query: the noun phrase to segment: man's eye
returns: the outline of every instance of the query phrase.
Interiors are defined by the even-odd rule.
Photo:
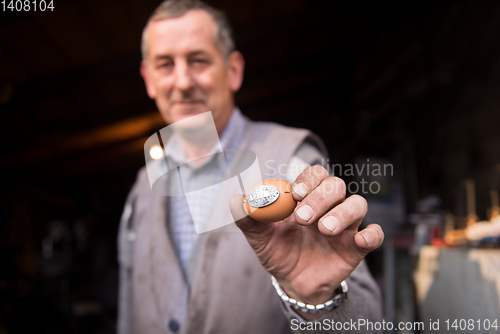
[[[194,59],[193,62],[196,63],[201,64],[205,64],[209,62],[205,59]]]
[[[158,64],[158,68],[167,68],[173,66],[173,63],[169,62],[165,63],[162,63]]]

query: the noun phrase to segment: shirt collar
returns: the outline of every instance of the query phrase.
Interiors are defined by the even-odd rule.
[[[232,114],[225,128],[222,132],[219,138],[220,143],[223,150],[232,149],[236,149],[242,141],[245,124],[244,118],[239,108],[235,107],[232,112]],[[189,164],[189,160],[187,158],[180,138],[178,134],[174,132],[164,146],[166,156],[170,159],[174,161],[179,165],[185,164]],[[218,145],[216,144],[206,156],[216,155]],[[201,168],[209,162],[212,158],[209,158],[200,166],[194,169]]]
[[[226,127],[222,133],[220,137],[220,142],[223,150],[232,149],[236,149],[239,145],[241,141],[244,130],[245,125],[243,116],[241,112],[238,107],[235,107],[228,123]]]

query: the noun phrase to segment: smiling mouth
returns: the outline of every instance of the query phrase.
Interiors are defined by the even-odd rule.
[[[174,104],[178,104],[191,105],[201,103],[201,104],[204,102],[200,101],[176,101],[178,102],[174,102]]]

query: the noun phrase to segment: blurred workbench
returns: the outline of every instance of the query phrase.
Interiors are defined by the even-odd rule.
[[[464,330],[469,333],[500,333],[500,249],[478,249],[462,247],[445,247],[423,246],[419,253],[418,263],[414,276],[419,316],[419,321],[424,322],[424,333],[440,333],[463,332],[459,329],[446,331],[446,320],[450,319],[450,326],[456,318],[458,325],[461,319],[468,321],[473,318],[475,330]],[[496,318],[498,327],[485,330],[483,326],[488,319],[492,324]],[[439,330],[430,330],[429,321],[436,322],[439,318]],[[480,322],[481,329],[477,328]]]

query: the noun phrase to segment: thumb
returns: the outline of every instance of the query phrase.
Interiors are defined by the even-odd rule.
[[[247,238],[250,237],[256,237],[266,230],[270,228],[273,224],[259,222],[253,219],[244,211],[243,207],[244,195],[238,194],[232,197],[229,204],[230,210],[236,225],[237,225]]]
[[[380,225],[376,224],[370,224],[364,229],[356,234],[354,238],[355,243],[358,248],[361,252],[367,253],[374,250],[382,245],[384,238],[384,233]]]

